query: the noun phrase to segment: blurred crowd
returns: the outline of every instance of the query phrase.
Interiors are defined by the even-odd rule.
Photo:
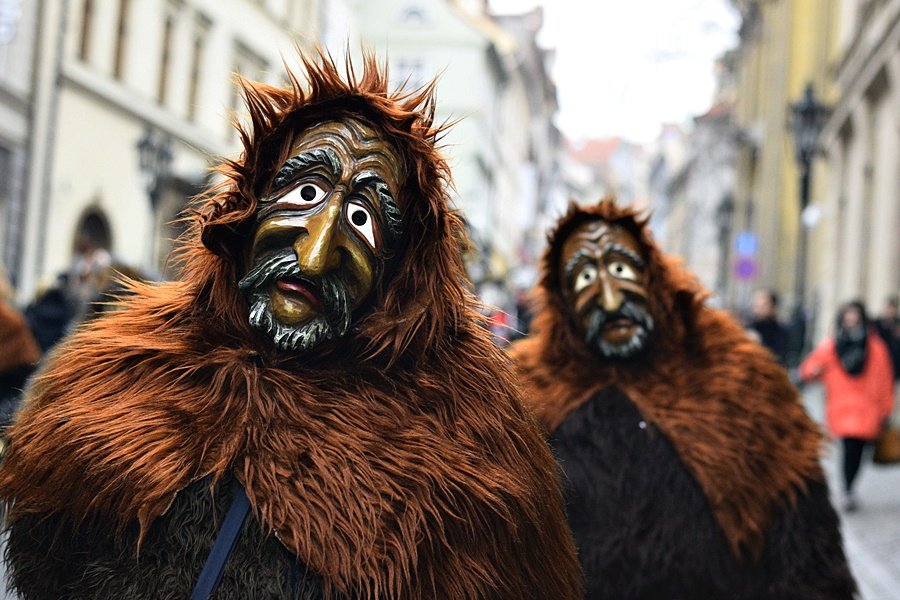
[[[28,379],[36,370],[45,356],[80,323],[91,320],[111,307],[111,302],[126,292],[125,281],[146,279],[139,271],[115,260],[106,249],[96,246],[87,238],[76,239],[74,257],[69,269],[58,274],[55,279],[40,287],[34,298],[20,310],[15,306],[13,289],[4,273],[0,269],[0,428],[8,425],[19,403]]]

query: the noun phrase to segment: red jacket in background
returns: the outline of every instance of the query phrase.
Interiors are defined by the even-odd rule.
[[[835,338],[826,338],[800,365],[800,376],[805,380],[821,379],[825,385],[827,426],[836,437],[852,437],[872,440],[878,437],[884,420],[890,415],[893,405],[893,376],[891,363],[886,346],[876,333],[870,330],[867,337],[866,360],[863,372],[857,376],[851,376],[841,367],[835,347]]]

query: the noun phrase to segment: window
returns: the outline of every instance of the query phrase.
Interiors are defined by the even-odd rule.
[[[195,18],[194,39],[192,50],[191,67],[189,86],[187,113],[189,119],[194,120],[196,116],[199,99],[200,85],[203,72],[202,68],[208,34],[212,21],[203,15],[198,13]]]
[[[427,60],[420,57],[407,57],[398,57],[393,63],[390,70],[391,86],[394,89],[415,90],[427,84],[430,80]]]
[[[13,160],[12,151],[0,145],[0,242],[2,242],[2,261],[8,269],[7,274],[11,276],[15,275],[15,267],[17,260],[18,237],[19,233],[14,226],[21,221],[21,217],[15,214],[17,212],[10,199],[13,175]]]
[[[160,104],[164,105],[166,101],[166,97],[169,73],[172,39],[175,17],[173,14],[169,13],[166,17],[163,32],[163,44],[158,86],[157,99]]]
[[[116,38],[113,72],[115,78],[121,80],[124,74],[124,66],[128,34],[128,23],[130,8],[130,0],[119,0],[119,17]]]
[[[88,62],[90,53],[90,46],[92,31],[94,8],[94,4],[93,0],[84,0],[81,25],[81,33],[78,57],[82,62]]]
[[[111,230],[108,219],[101,209],[94,207],[89,207],[80,217],[76,230],[76,240],[80,240],[82,244],[87,244],[94,248],[108,250],[111,248]]]
[[[427,20],[427,16],[423,7],[417,4],[411,4],[403,9],[400,20],[405,24],[412,25],[423,25]]]
[[[234,72],[251,81],[263,81],[265,73],[269,67],[266,60],[255,53],[242,43],[236,41],[234,61]],[[232,113],[236,115],[241,106],[241,91],[239,86],[233,85],[230,106]],[[236,138],[236,132],[234,128],[230,128],[232,139]]]
[[[12,176],[12,152],[6,147],[0,146],[0,206],[5,204],[8,198],[10,191]]]

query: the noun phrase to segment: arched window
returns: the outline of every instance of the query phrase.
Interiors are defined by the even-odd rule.
[[[401,15],[401,22],[411,25],[423,25],[427,20],[427,16],[425,10],[421,5],[415,4],[410,4],[403,9]]]
[[[84,212],[79,220],[75,234],[75,244],[73,250],[77,253],[82,252],[83,245],[88,245],[93,248],[99,248],[109,251],[112,246],[112,241],[111,230],[108,219],[100,209],[95,207],[91,207]]]

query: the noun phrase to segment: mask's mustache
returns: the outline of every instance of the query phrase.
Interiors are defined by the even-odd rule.
[[[337,337],[341,336],[350,328],[351,310],[347,283],[338,273],[327,273],[318,280],[311,279],[303,274],[298,265],[296,255],[292,249],[285,249],[268,257],[253,268],[238,282],[239,289],[249,298],[258,293],[264,286],[275,283],[278,279],[289,277],[300,280],[310,287],[322,301],[323,316],[333,329]]]
[[[589,319],[586,334],[586,340],[588,344],[595,345],[600,342],[604,326],[608,323],[621,319],[628,319],[644,329],[648,334],[653,328],[653,320],[649,313],[644,308],[633,302],[626,300],[615,312],[607,312],[599,308],[595,309]]]

